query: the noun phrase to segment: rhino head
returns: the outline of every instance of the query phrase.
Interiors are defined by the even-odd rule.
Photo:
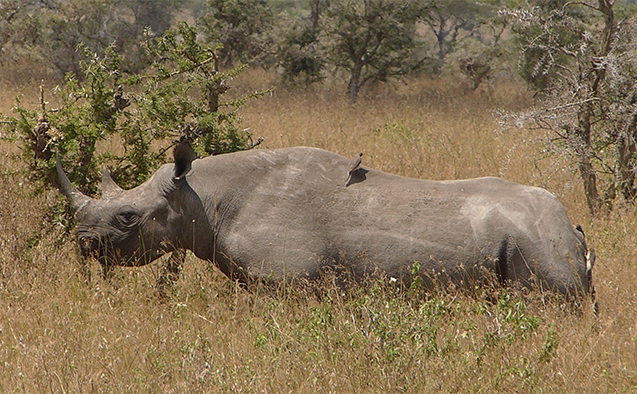
[[[194,193],[187,184],[186,176],[196,155],[189,143],[181,141],[174,150],[175,165],[166,165],[144,184],[129,190],[123,190],[112,179],[108,170],[104,170],[102,180],[102,199],[89,198],[74,187],[64,172],[58,154],[56,166],[61,190],[66,195],[75,214],[77,236],[83,257],[95,257],[105,269],[113,265],[136,266],[148,264],[165,253],[180,248],[184,240],[175,229],[182,228],[185,220],[183,195],[184,188]]]

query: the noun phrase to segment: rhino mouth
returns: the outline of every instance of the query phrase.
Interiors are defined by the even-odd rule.
[[[100,238],[97,236],[81,235],[77,238],[79,238],[79,242],[82,255],[84,258],[93,257],[97,257],[96,255],[102,248],[102,244]]]
[[[94,258],[103,264],[108,264],[119,263],[122,259],[120,250],[114,247],[105,239],[98,234],[86,232],[78,233],[78,237],[81,251],[83,258]]]
[[[82,256],[85,258],[89,258],[93,257],[101,261],[107,255],[107,251],[106,244],[102,240],[100,236],[96,234],[85,233],[83,234],[78,234],[78,238]]]
[[[77,235],[79,242],[81,253],[84,258],[94,258],[103,265],[111,266],[115,265],[124,266],[138,266],[147,264],[153,260],[150,250],[137,250],[129,245],[131,240],[111,234],[107,235],[101,235],[93,229],[89,230],[80,230]]]

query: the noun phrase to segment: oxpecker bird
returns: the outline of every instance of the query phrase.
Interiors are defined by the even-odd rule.
[[[358,170],[362,162],[362,156],[364,156],[364,153],[360,153],[357,155],[351,160],[349,168],[348,175],[346,182],[346,186],[348,184],[351,179],[352,174]]]

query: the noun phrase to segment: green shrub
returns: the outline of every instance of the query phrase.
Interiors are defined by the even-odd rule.
[[[175,29],[170,29],[162,36],[155,39],[146,31],[144,45],[153,62],[151,68],[143,73],[127,75],[122,68],[121,56],[111,46],[102,57],[81,46],[84,59],[81,63],[82,76],[68,75],[63,86],[54,88],[53,92],[60,104],[58,109],[48,110],[43,87],[40,111],[26,109],[18,100],[13,117],[9,117],[4,124],[9,139],[17,140],[22,148],[22,157],[33,180],[39,183],[40,188],[56,184],[54,151],[58,150],[64,160],[64,166],[71,180],[81,191],[90,195],[97,192],[95,185],[100,176],[100,168],[107,165],[115,179],[124,187],[133,187],[143,182],[161,165],[167,161],[166,153],[178,138],[189,138],[200,155],[225,153],[248,149],[253,146],[250,134],[240,126],[241,119],[237,112],[249,98],[262,96],[265,92],[257,92],[229,101],[222,100],[223,94],[229,89],[228,82],[242,72],[243,66],[221,72],[216,54],[221,45],[203,45],[197,39],[197,28],[181,22]],[[122,151],[99,149],[98,144],[107,140],[114,141],[122,146]]]

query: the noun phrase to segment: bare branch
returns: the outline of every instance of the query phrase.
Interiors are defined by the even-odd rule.
[[[551,112],[573,107],[578,106],[584,105],[584,104],[600,100],[600,98],[594,97],[593,98],[587,99],[579,102],[571,103],[551,108],[545,109],[542,111],[547,112]]]
[[[590,8],[594,10],[599,11],[599,10],[600,9],[595,6],[588,4],[584,2],[576,1],[572,1],[574,2],[568,2],[563,5],[562,9],[563,13],[565,9],[570,6],[575,5],[580,5],[585,7]]]

